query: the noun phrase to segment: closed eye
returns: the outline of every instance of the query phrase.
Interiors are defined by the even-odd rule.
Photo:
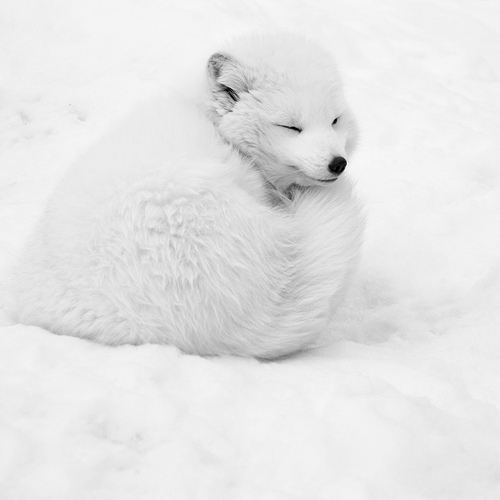
[[[277,126],[291,130],[296,131],[294,132],[301,133],[302,131],[302,129],[298,127],[294,126],[290,126],[279,124],[274,124]]]

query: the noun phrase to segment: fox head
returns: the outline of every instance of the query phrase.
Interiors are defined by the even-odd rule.
[[[214,53],[208,60],[209,102],[209,114],[222,138],[253,163],[267,180],[279,190],[285,190],[291,185],[324,185],[335,181],[343,172],[356,141],[356,129],[353,117],[345,101],[338,72],[329,54],[312,42],[293,36],[270,36],[241,39],[231,51]]]

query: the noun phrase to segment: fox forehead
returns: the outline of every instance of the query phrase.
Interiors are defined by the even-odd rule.
[[[300,124],[330,122],[344,111],[345,105],[341,90],[335,82],[322,80],[318,81],[294,83],[284,82],[277,82],[273,85],[266,85],[261,88],[258,87],[252,90],[252,95],[259,101],[262,110],[268,119],[275,122],[294,122],[295,125]]]

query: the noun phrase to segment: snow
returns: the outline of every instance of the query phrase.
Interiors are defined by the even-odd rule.
[[[348,167],[365,202],[369,221],[362,264],[335,331],[326,333],[323,348],[276,362],[188,356],[166,346],[107,347],[12,323],[0,316],[0,493],[2,500],[113,499],[349,500],[500,499],[500,176],[498,132],[500,128],[500,5],[493,1],[338,0],[334,2],[222,1],[57,1],[3,0],[0,6],[0,218],[0,276],[8,270],[63,170],[132,107],[164,87],[182,85],[182,78],[232,34],[259,29],[286,29],[311,34],[333,49],[343,72],[348,95],[360,122],[362,137],[359,151]]]

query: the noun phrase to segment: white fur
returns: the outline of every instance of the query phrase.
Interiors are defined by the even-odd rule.
[[[302,185],[319,185],[336,177],[328,169],[328,165],[335,156],[345,157],[351,153],[356,141],[356,126],[351,112],[344,98],[339,74],[330,54],[310,41],[290,35],[245,38],[231,45],[230,50],[219,54],[227,60],[215,57],[211,59],[216,70],[210,79],[213,98],[210,106],[211,114],[222,136],[257,166],[274,186],[281,190],[294,183]],[[221,90],[221,86],[233,88],[239,99],[236,106]],[[302,130],[301,134],[278,125],[298,126]],[[339,122],[332,126],[335,117]]]
[[[207,109],[213,125],[193,103],[174,96],[145,105],[71,168],[58,187],[12,279],[13,311],[20,322],[42,326],[56,333],[79,336],[110,344],[155,342],[173,344],[186,352],[204,354],[233,354],[271,358],[293,352],[310,345],[327,326],[357,261],[363,225],[350,182],[343,175],[334,183],[318,185],[306,176],[321,173],[328,155],[345,152],[350,138],[350,116],[340,131],[327,130],[331,115],[348,112],[330,57],[311,43],[285,36],[286,50],[280,50],[274,37],[236,43],[229,62],[239,67],[232,77],[241,79],[241,71],[252,78],[252,88],[239,88],[239,101],[223,108],[213,69],[209,67],[210,96]],[[274,130],[269,121],[288,118],[293,111],[305,120],[309,135],[296,144],[281,130]],[[278,204],[270,202],[269,193],[277,194]],[[284,55],[299,47],[293,59]],[[296,165],[292,172],[285,165],[292,160]],[[318,101],[319,88],[327,92]]]

